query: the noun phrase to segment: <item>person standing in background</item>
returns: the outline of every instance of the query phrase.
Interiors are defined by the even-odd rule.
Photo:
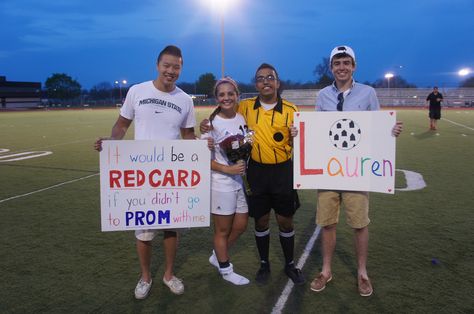
[[[438,91],[438,87],[434,86],[432,92],[427,96],[426,101],[426,105],[430,105],[429,106],[430,130],[437,130],[437,122],[441,117],[441,103],[443,100],[443,95]]]

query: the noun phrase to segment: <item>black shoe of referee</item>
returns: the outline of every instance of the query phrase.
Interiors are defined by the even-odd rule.
[[[305,279],[300,269],[296,268],[295,267],[293,263],[292,264],[286,265],[285,268],[285,272],[288,277],[292,280],[295,285],[301,285],[305,283]]]
[[[268,263],[261,263],[261,265],[258,271],[257,271],[255,279],[258,283],[263,284],[267,283],[269,279],[270,275],[270,264]]]

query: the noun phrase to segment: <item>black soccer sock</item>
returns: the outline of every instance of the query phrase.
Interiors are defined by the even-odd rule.
[[[262,264],[263,263],[267,263],[268,265],[269,253],[270,233],[270,229],[265,229],[267,230],[261,231],[255,230],[255,236],[257,247]]]
[[[280,242],[284,254],[286,265],[289,265],[293,263],[294,253],[294,237],[295,233],[294,230],[288,231],[289,232],[284,232],[280,230],[279,234]]]

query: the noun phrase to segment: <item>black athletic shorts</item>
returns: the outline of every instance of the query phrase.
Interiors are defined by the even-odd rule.
[[[430,108],[429,113],[429,118],[431,119],[435,119],[439,120],[441,117],[441,108]]]
[[[249,216],[253,217],[257,220],[268,213],[273,209],[278,214],[285,217],[292,217],[300,205],[297,193],[293,188],[293,164],[291,160],[277,164],[261,164],[250,159],[247,171],[247,177],[252,193],[248,198]]]

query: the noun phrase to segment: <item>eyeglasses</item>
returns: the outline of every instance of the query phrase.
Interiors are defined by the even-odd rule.
[[[276,80],[276,77],[274,75],[270,74],[271,75],[263,76],[257,76],[256,78],[256,82],[262,83],[263,82],[266,80],[272,82]]]
[[[343,92],[342,92],[338,94],[337,99],[338,99],[337,108],[338,111],[342,111],[343,108],[344,98]]]

